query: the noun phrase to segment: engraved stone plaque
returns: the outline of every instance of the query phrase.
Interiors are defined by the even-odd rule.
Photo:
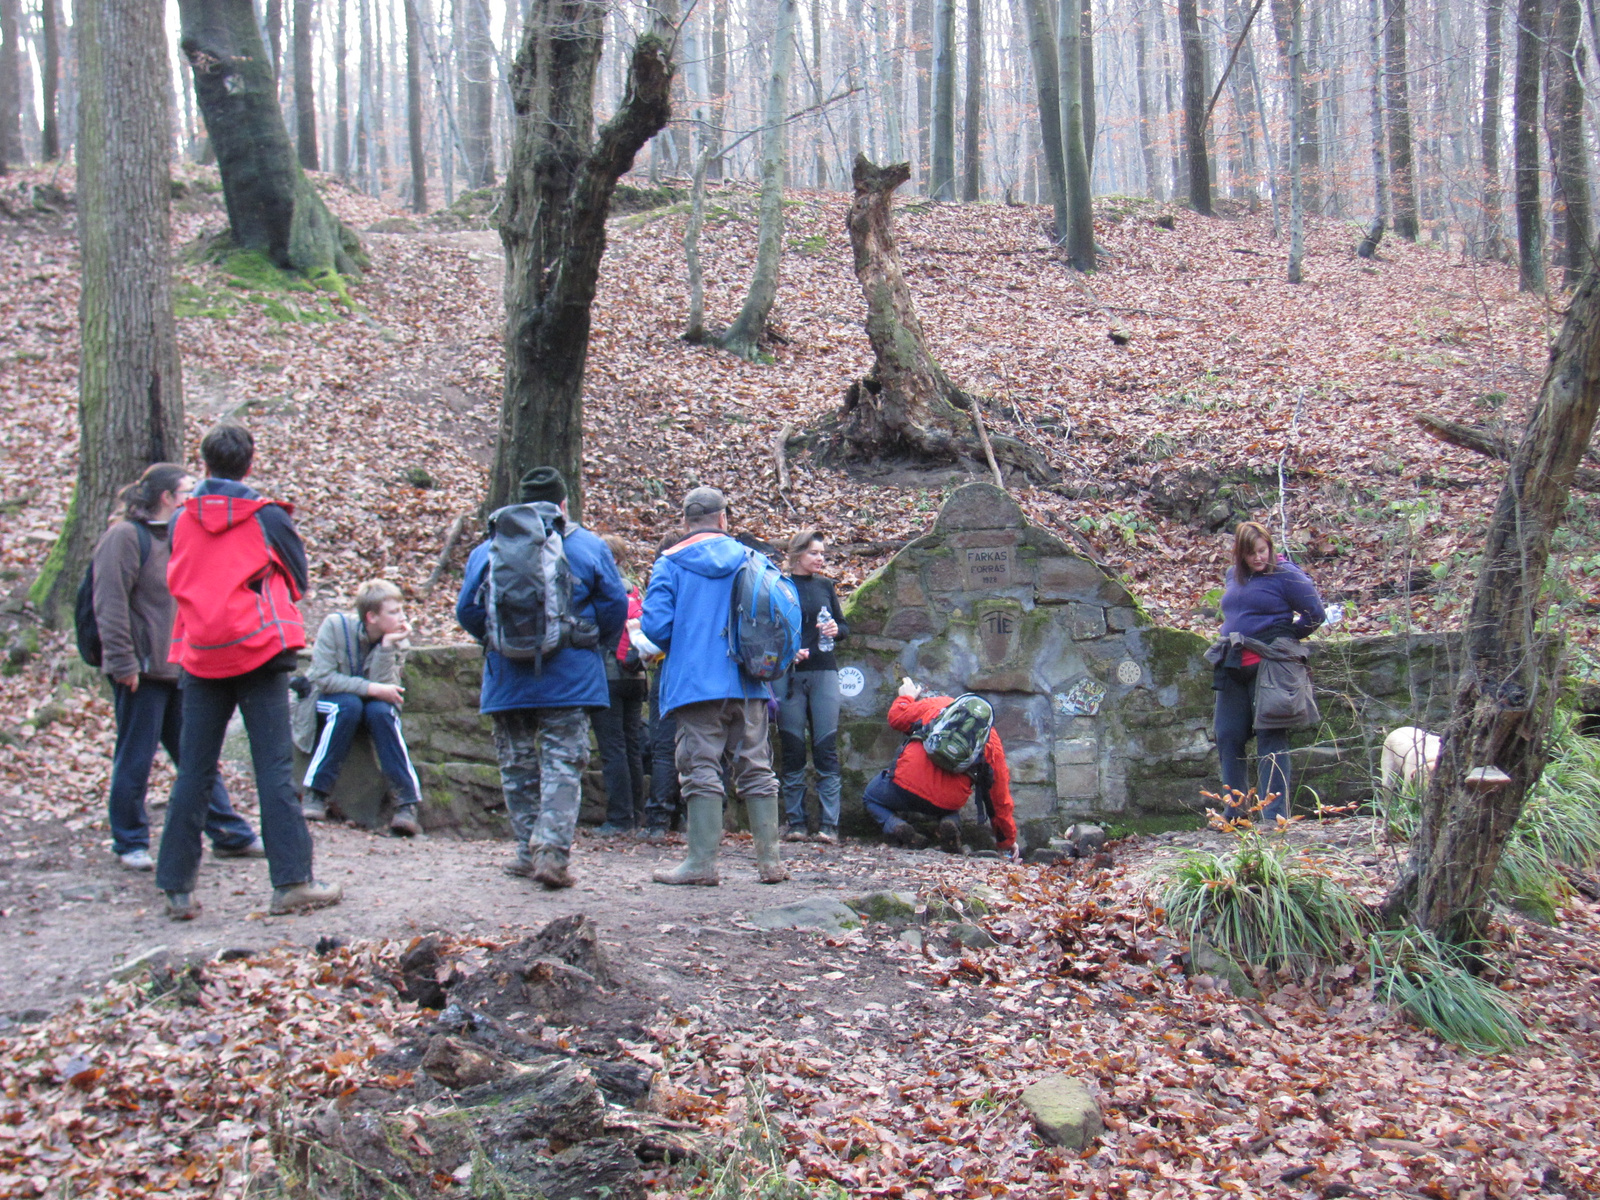
[[[992,667],[1007,662],[1015,655],[1020,634],[1021,617],[1016,608],[1009,606],[997,606],[978,610],[976,617],[979,641],[985,666]]]
[[[1015,583],[1014,566],[1015,547],[1010,545],[995,545],[991,546],[969,546],[956,551],[961,557],[964,587],[969,591],[979,591],[1010,587]]]

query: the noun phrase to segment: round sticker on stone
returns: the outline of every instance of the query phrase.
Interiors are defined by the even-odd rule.
[[[1136,661],[1129,659],[1120,662],[1117,667],[1117,678],[1119,683],[1125,686],[1133,686],[1139,683],[1142,677],[1142,668]]]
[[[852,698],[861,694],[865,686],[865,680],[863,672],[856,667],[842,667],[838,672],[838,684],[841,697]]]

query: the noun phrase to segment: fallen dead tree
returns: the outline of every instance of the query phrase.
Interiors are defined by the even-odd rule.
[[[1423,429],[1438,440],[1503,462],[1510,462],[1517,447],[1508,439],[1484,429],[1450,421],[1434,415],[1425,413],[1414,416],[1413,420]],[[1600,493],[1600,470],[1579,467],[1573,472],[1572,487],[1590,493]]]

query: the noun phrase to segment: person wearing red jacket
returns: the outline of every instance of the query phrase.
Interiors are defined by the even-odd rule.
[[[866,809],[881,824],[886,838],[915,849],[927,842],[905,819],[905,813],[938,817],[941,844],[952,850],[960,845],[958,813],[972,795],[975,783],[971,775],[947,772],[930,761],[920,740],[910,739],[890,766],[873,779],[862,795]],[[1005,754],[998,732],[991,728],[983,760],[987,768],[987,796],[997,848],[1015,855],[1017,834]],[[909,735],[915,726],[930,724],[954,699],[943,695],[924,696],[912,679],[904,678],[887,716],[890,727]]]
[[[311,839],[291,778],[292,757],[287,677],[306,641],[297,603],[308,579],[305,551],[287,506],[266,500],[241,482],[253,466],[254,440],[244,425],[226,421],[207,433],[200,449],[208,474],[172,520],[167,579],[177,610],[168,657],[182,669],[183,723],[177,778],[172,791],[157,860],[156,884],[166,894],[168,918],[189,921],[201,912],[194,893],[201,852],[201,832],[228,724],[236,709],[241,712],[249,742],[258,795],[261,830],[273,890],[270,911],[274,915],[338,904],[343,889],[313,880]]]

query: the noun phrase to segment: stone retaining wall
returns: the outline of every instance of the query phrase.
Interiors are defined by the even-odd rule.
[[[1007,492],[977,482],[953,492],[932,527],[864,581],[844,606],[852,635],[840,644],[842,707],[839,742],[846,832],[875,832],[859,800],[863,787],[903,744],[883,719],[903,674],[942,692],[979,691],[994,703],[1011,770],[1019,823],[1033,845],[1075,821],[1200,812],[1220,783],[1211,735],[1211,670],[1201,657],[1208,639],[1153,624],[1126,587],[1055,536],[1027,521]],[[1324,724],[1295,736],[1297,811],[1368,797],[1378,749],[1387,730],[1401,724],[1439,725],[1449,710],[1459,639],[1450,634],[1407,637],[1313,639],[1313,667]],[[501,835],[506,826],[489,720],[476,714],[482,654],[474,644],[416,649],[406,665],[404,728],[425,793],[424,825],[472,837]],[[381,798],[382,781],[368,751],[353,756],[352,792],[360,779]],[[586,817],[601,818],[603,796],[595,769],[586,778]]]

